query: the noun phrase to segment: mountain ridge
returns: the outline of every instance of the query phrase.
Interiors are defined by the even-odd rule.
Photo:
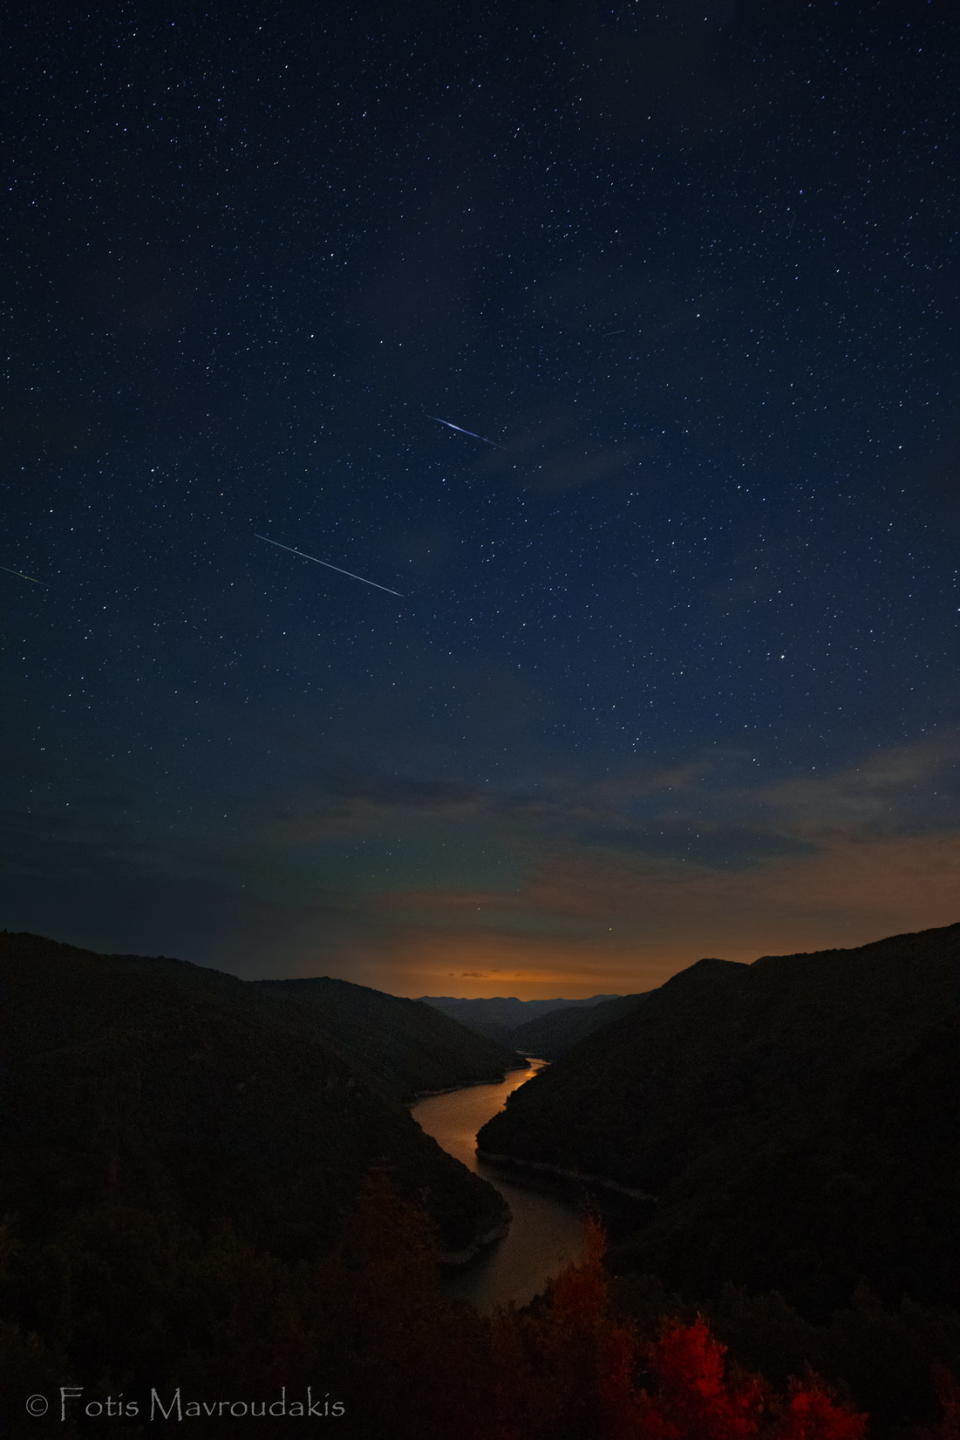
[[[540,999],[522,1000],[514,996],[483,997],[427,996],[421,997],[422,1001],[471,1029],[503,1044],[509,1044],[512,1032],[521,1023],[563,1007],[589,1007],[597,1003],[616,997],[605,994],[581,999]]]
[[[408,1102],[423,1093],[501,1080],[508,1071],[523,1066],[523,1058],[507,1046],[474,1031],[444,1013],[417,1000],[396,996],[335,977],[319,977],[249,981],[266,995],[281,1001],[289,1000],[310,1013],[329,1047],[348,1058],[370,1083],[394,1098]]]
[[[108,956],[31,935],[0,933],[0,1039],[6,1060],[0,1078],[0,1212],[31,1214],[31,1226],[55,1230],[71,1210],[110,1203],[193,1216],[201,1226],[228,1221],[263,1244],[295,1252],[321,1250],[331,1243],[366,1171],[385,1162],[402,1193],[418,1197],[429,1191],[429,1209],[445,1249],[458,1252],[505,1219],[503,1199],[425,1136],[399,1100],[372,1086],[342,1051],[324,1044],[309,1010],[275,1000],[250,981],[164,957]]]
[[[674,976],[633,1010],[574,1045],[479,1132],[482,1151],[594,1174],[660,1197],[655,1214],[638,1222],[634,1240],[620,1247],[615,1263],[628,1270],[647,1269],[693,1291],[721,1278],[759,1290],[778,1289],[813,1311],[841,1303],[863,1279],[887,1295],[948,1302],[960,1289],[960,1265],[947,1257],[953,1216],[960,1208],[960,924],[885,939],[849,949],[762,958],[753,963],[702,961]]]

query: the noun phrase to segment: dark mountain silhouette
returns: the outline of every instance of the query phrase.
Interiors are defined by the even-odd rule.
[[[336,978],[317,978],[254,982],[266,996],[293,1004],[304,1021],[309,1016],[319,1038],[330,1052],[341,1056],[374,1086],[395,1099],[408,1100],[423,1092],[456,1087],[476,1082],[501,1080],[507,1070],[523,1066],[525,1060],[513,1050],[474,1031],[423,1002],[397,997]]]
[[[928,1302],[954,1304],[960,1291],[960,1257],[954,1239],[960,1203],[960,924],[845,950],[763,958],[750,965],[704,959],[671,979],[625,1016],[578,1043],[480,1130],[481,1150],[603,1176],[657,1196],[656,1208],[617,1255],[619,1268],[660,1274],[689,1293],[712,1293],[722,1281],[781,1292],[809,1313],[823,1313],[846,1300],[863,1278],[886,1300],[908,1295]]]
[[[512,1031],[521,1024],[564,1007],[589,1007],[615,997],[607,995],[598,995],[584,999],[537,999],[524,1001],[514,997],[496,997],[469,999],[458,997],[422,997],[423,1002],[446,1014],[468,1028],[504,1044],[512,1045]]]
[[[384,1092],[412,1062],[407,1051],[379,1055],[374,1089],[317,1035],[320,986],[286,992],[175,961],[100,955],[29,936],[0,934],[0,1417],[14,1436],[34,1433],[24,1397],[54,1396],[65,1382],[92,1396],[222,1396],[333,1400],[339,1435],[403,1440],[426,1435],[474,1440],[523,1435],[530,1440],[696,1435],[698,1440],[864,1440],[861,1409],[869,1407],[875,1440],[946,1440],[955,1433],[954,1366],[960,1316],[915,1305],[888,1313],[867,1295],[824,1326],[803,1320],[780,1299],[726,1287],[711,1300],[714,1334],[690,1302],[634,1271],[609,1284],[600,1226],[587,1223],[584,1261],[555,1277],[532,1307],[482,1316],[438,1289],[435,1239],[454,1247],[504,1214],[492,1190],[443,1154]],[[947,1127],[956,1113],[955,1054],[926,1036],[923,1050],[940,1064],[903,1101],[916,1125],[930,1085],[942,1083]],[[682,1000],[705,990],[724,1012],[726,985],[749,968],[708,961],[670,982]],[[739,1012],[792,1054],[792,1021],[779,1025],[768,998]],[[364,1005],[377,1025],[393,1008],[350,988],[339,996],[347,1032]],[[77,1405],[59,1428],[66,1440],[107,1430]],[[647,1003],[581,1043],[576,1054],[639,1022]],[[256,1436],[287,1434],[288,1422],[259,1418],[241,1428]],[[896,999],[910,1022],[927,1023],[905,984]],[[199,1437],[223,1433],[221,1415],[191,1424]],[[948,1024],[955,991],[943,983],[940,1011]],[[882,1060],[910,1060],[907,1051],[877,1050]],[[550,1070],[528,1088],[549,1095]],[[820,1033],[817,1007],[799,1025]],[[810,1371],[811,1363],[840,1393],[835,1397]],[[930,1366],[938,1365],[939,1405],[932,1392]],[[152,1430],[141,1407],[135,1433]]]
[[[555,1010],[519,1025],[511,1034],[511,1042],[522,1053],[553,1061],[589,1035],[629,1013],[644,999],[644,993],[603,1000],[589,1006],[568,1006]]]
[[[386,1164],[401,1195],[425,1198],[443,1245],[457,1251],[504,1219],[504,1204],[492,1187],[470,1174],[422,1132],[403,1107],[379,1094],[320,1034],[315,1004],[282,1003],[260,986],[177,960],[101,955],[33,936],[3,933],[0,944],[0,1212],[26,1216],[32,1234],[54,1233],[83,1207],[131,1207],[185,1217],[200,1230],[226,1221],[251,1242],[288,1256],[316,1254],[330,1244],[370,1167]]]

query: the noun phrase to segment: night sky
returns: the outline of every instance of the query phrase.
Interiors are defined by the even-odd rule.
[[[4,877],[0,923],[100,949],[174,955],[246,976],[331,973],[401,994],[577,995],[648,988],[704,954],[734,958],[851,944],[960,919],[960,739],[956,241],[958,25],[952,4],[685,0],[656,3],[163,3],[84,5],[31,0],[7,27],[3,294],[6,370],[0,570]]]

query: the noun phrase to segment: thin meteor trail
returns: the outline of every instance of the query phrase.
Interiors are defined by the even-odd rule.
[[[500,446],[484,437],[439,417],[428,416],[427,418],[444,425],[454,430],[477,439],[495,448],[501,448]]]
[[[0,569],[10,574],[39,585],[43,588],[48,588],[45,583],[35,578],[5,566],[0,565]]]
[[[400,593],[371,580],[365,578],[310,555],[293,547],[288,546],[255,532],[255,537],[320,565],[384,591],[400,598],[404,598]]]

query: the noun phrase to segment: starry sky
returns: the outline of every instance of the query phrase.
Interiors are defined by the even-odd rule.
[[[0,590],[3,641],[2,924],[100,949],[174,955],[246,976],[332,974],[401,994],[586,995],[648,988],[706,953],[733,959],[851,944],[960,919],[957,297],[957,23],[947,0],[754,3],[726,0],[341,3],[32,2],[12,9],[5,86],[3,325],[6,362]]]

